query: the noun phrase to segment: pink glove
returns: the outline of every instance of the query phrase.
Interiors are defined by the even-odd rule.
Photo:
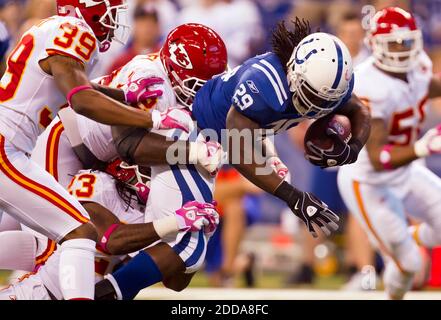
[[[134,187],[136,188],[136,193],[140,202],[145,205],[147,204],[148,198],[150,191],[150,186],[149,188],[150,183],[146,184],[139,182],[137,182]]]
[[[277,157],[273,156],[268,159],[267,162],[274,170],[278,175],[280,178],[285,179],[289,173],[289,171],[285,164]]]
[[[197,141],[199,142],[190,142],[189,147],[189,163],[202,165],[201,166],[209,172],[211,176],[215,176],[222,165],[223,150],[221,144],[215,141],[203,142]]]
[[[219,215],[216,209],[217,204],[216,200],[211,203],[206,203],[202,204],[203,209],[200,209],[207,214],[207,218],[209,222],[209,224],[204,227],[204,233],[210,237],[214,234],[220,221]]]
[[[187,202],[184,206],[176,211],[176,215],[180,232],[181,231],[198,232],[204,229],[204,232],[209,235],[215,231],[217,226],[219,222],[219,215],[216,210],[213,204],[205,203],[200,203],[196,201],[190,201],[192,202]]]
[[[161,84],[165,81],[161,78],[157,77],[151,77],[149,78],[139,78],[135,80],[130,79],[128,83],[122,88],[125,97],[125,101],[129,104],[133,104],[141,102],[144,102],[149,99],[156,98],[162,96],[163,92],[162,90],[155,90],[149,91],[148,88],[154,85]]]
[[[152,113],[153,128],[158,130],[159,129],[180,129],[188,133],[193,130],[193,121],[188,110],[185,109],[171,108],[162,113],[157,110],[153,110]]]

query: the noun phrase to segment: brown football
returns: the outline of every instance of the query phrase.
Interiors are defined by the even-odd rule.
[[[336,115],[329,115],[319,119],[312,123],[307,130],[304,139],[305,151],[308,155],[309,149],[307,146],[308,140],[316,146],[322,149],[331,149],[334,143],[334,138],[328,134],[329,129],[333,129],[339,136],[343,141],[348,142],[352,137],[350,120],[346,116],[342,115],[334,114]]]

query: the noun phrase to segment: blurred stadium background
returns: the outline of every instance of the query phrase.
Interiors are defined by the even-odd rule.
[[[283,299],[384,298],[383,293],[373,289],[382,289],[381,280],[382,261],[370,246],[364,233],[348,213],[339,196],[335,181],[336,171],[324,171],[313,167],[304,160],[302,147],[305,125],[279,136],[276,140],[281,159],[288,165],[296,185],[318,195],[343,216],[343,223],[339,233],[330,239],[313,240],[295,218],[278,200],[262,193],[243,179],[232,168],[224,168],[218,178],[216,196],[222,211],[222,224],[211,243],[205,269],[195,277],[189,289],[181,293],[176,293],[157,287],[143,291],[139,298],[208,298],[214,295],[228,299],[278,298]],[[101,60],[92,76],[101,76],[129,61],[135,55],[157,51],[167,33],[175,26],[187,22],[200,22],[213,28],[225,39],[229,52],[229,64],[232,68],[255,54],[262,53],[270,48],[269,37],[275,24],[282,19],[289,21],[296,16],[310,20],[312,28],[336,34],[347,44],[357,64],[369,54],[363,43],[364,31],[361,26],[364,5],[371,5],[378,9],[395,4],[415,13],[424,34],[425,48],[432,58],[435,72],[441,72],[441,0],[395,1],[311,0],[129,0],[132,31],[131,41],[125,46],[115,45]],[[4,58],[19,36],[38,20],[55,14],[55,0],[0,0],[0,57],[4,71]],[[441,298],[441,269],[441,248],[430,251],[422,248],[421,253],[427,262],[415,282],[415,289],[426,290],[422,293],[411,293],[408,298]],[[435,100],[426,128],[441,121],[441,104]],[[441,174],[441,158],[431,157],[427,164],[436,174]],[[0,271],[0,283],[6,283],[11,274]]]

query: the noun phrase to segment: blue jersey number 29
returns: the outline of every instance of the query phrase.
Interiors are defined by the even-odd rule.
[[[244,110],[251,106],[254,102],[252,97],[250,94],[246,93],[246,88],[244,84],[241,84],[237,90],[235,92],[233,96],[233,101],[237,107],[238,106],[241,110]]]

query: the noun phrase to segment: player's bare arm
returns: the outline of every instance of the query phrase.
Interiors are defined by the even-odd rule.
[[[369,111],[358,98],[355,94],[352,94],[351,99],[343,106],[336,111],[336,113],[344,115],[350,119],[351,124],[351,128],[352,138],[349,142],[350,144],[353,143],[361,150],[368,140],[371,129],[371,119]]]
[[[92,87],[96,90],[113,99],[123,103],[125,102],[125,98],[124,93],[122,89],[114,88],[92,82]]]
[[[112,128],[112,134],[119,154],[121,158],[130,163],[144,166],[148,166],[168,164],[166,157],[167,153],[167,150],[175,144],[176,148],[183,148],[180,150],[185,150],[188,159],[188,141],[171,141],[164,136],[153,133],[146,130],[120,126],[116,126]]]
[[[97,82],[91,82],[94,89],[118,101],[126,104],[135,106],[138,103],[147,101],[149,99],[159,98],[163,93],[162,89],[157,89],[149,90],[150,86],[163,84],[164,80],[161,78],[153,76],[148,76],[146,77],[142,76],[134,79],[128,79],[128,82],[123,86],[119,88],[109,87]]]
[[[428,98],[434,98],[441,97],[441,74],[438,73],[438,74],[433,75],[433,76],[430,83],[428,93]]]
[[[118,102],[95,90],[83,90],[72,96],[72,108],[78,113],[99,122],[110,125],[123,125],[147,128],[151,128],[153,123],[150,115],[140,110],[128,107]],[[47,58],[39,64],[45,72],[53,76],[61,92],[67,96],[73,89],[82,86],[91,86],[91,85],[84,71],[84,65],[72,58],[58,55]]]
[[[84,66],[73,58],[57,55],[48,58],[40,62],[42,69],[47,73],[53,76],[61,92],[67,96],[71,95],[70,103],[72,107],[76,112],[100,123],[111,125],[121,125],[145,128],[181,128],[188,131],[188,123],[182,123],[177,119],[180,115],[178,111],[174,110],[175,114],[171,115],[170,112],[166,112],[165,117],[157,111],[152,113],[148,113],[136,108],[131,108],[93,89],[84,71]],[[74,90],[82,87],[82,89],[73,94]]]
[[[144,166],[148,166],[170,164],[167,158],[169,152],[185,154],[185,163],[198,164],[210,173],[216,172],[221,163],[221,155],[222,149],[219,143],[214,142],[191,142],[183,140],[174,141],[158,134],[153,133],[143,129],[118,126],[112,127],[112,133],[119,156],[125,161],[130,163]]]
[[[269,175],[259,175],[257,170],[265,167],[267,163],[261,164],[256,163],[254,156],[246,153],[246,150],[255,150],[253,149],[262,150],[260,145],[262,141],[256,137],[254,129],[259,129],[258,124],[241,114],[232,107],[227,116],[227,129],[248,130],[253,129],[253,144],[252,148],[244,145],[244,139],[240,139],[240,148],[233,148],[231,137],[229,143],[229,153],[230,161],[233,159],[232,150],[240,150],[239,163],[233,163],[235,168],[250,181],[260,188],[272,194],[286,202],[295,215],[302,219],[311,234],[317,238],[317,232],[315,228],[322,230],[325,234],[330,235],[332,230],[336,230],[338,227],[337,223],[339,220],[338,216],[328,209],[327,205],[310,193],[300,191],[291,185],[278,175],[273,169]]]
[[[255,136],[256,130],[260,129],[258,124],[240,113],[233,107],[228,111],[226,126],[228,130],[235,129],[240,130],[251,130],[253,137],[253,142],[254,144],[251,149],[249,146],[244,146],[244,139],[240,139],[241,146],[238,148],[232,145],[232,141],[230,137],[228,154],[232,162],[233,157],[238,155],[233,155],[233,150],[240,150],[239,158],[241,162],[237,163],[232,163],[237,170],[255,185],[267,192],[273,194],[279,185],[283,182],[282,178],[278,176],[276,172],[272,172],[268,175],[257,175],[255,171],[259,168],[263,169],[266,165],[266,163],[262,164],[257,164],[252,154],[246,154],[246,151],[257,149],[258,150],[262,150],[262,141],[258,141],[257,137]],[[248,161],[244,160],[252,160],[248,165]]]
[[[159,240],[166,235],[183,231],[197,232],[203,229],[208,232],[208,228],[216,228],[219,221],[217,212],[212,204],[204,204],[194,201],[186,204],[173,215],[149,223],[129,224],[124,224],[111,212],[101,205],[95,202],[82,202],[82,204],[89,213],[98,233],[98,237],[101,248],[107,253],[113,255],[120,255],[127,254],[141,250],[146,247]],[[185,214],[189,211],[193,211],[197,209],[198,215],[196,219],[187,219]],[[203,228],[207,225],[207,229]]]
[[[108,253],[114,255],[119,255],[126,254],[140,250],[160,239],[153,226],[153,223],[133,224],[124,224],[110,211],[101,205],[95,202],[82,202],[83,205],[90,215],[93,222],[97,229],[98,235],[98,239],[102,239],[106,232],[113,225],[118,226],[107,240],[106,247]]]
[[[388,145],[388,134],[387,125],[382,118],[374,118],[372,121],[372,127],[371,134],[366,146],[370,160],[375,170],[380,171],[391,170],[406,165],[419,158],[415,152],[415,148],[413,144],[406,146],[393,145]]]

